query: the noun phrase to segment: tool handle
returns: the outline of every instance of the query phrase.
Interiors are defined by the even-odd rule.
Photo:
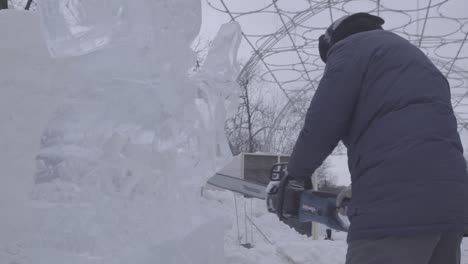
[[[281,177],[280,183],[278,187],[278,193],[277,206],[276,213],[280,221],[283,221],[288,219],[288,218],[284,216],[283,211],[284,205],[285,191],[290,181],[291,176],[290,178],[289,174],[286,174],[282,179]]]
[[[347,214],[348,209],[351,202],[351,199],[349,198],[344,198],[339,206],[337,207],[336,208],[337,213],[342,214],[340,215],[346,216]]]
[[[343,199],[341,203],[340,208],[345,208],[349,206],[351,202],[351,199],[350,198],[346,198],[344,199]]]

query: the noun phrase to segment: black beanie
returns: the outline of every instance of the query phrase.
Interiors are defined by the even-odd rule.
[[[328,52],[334,44],[354,34],[367,31],[378,29],[382,29],[382,25],[386,22],[382,18],[377,16],[371,15],[367,13],[357,13],[352,15],[343,17],[336,21],[327,29],[326,33],[319,37],[319,50],[321,59],[326,63],[328,54]]]

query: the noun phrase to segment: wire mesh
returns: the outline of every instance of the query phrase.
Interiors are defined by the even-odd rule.
[[[240,81],[254,71],[260,71],[261,81],[271,85],[272,89],[278,89],[285,99],[284,106],[276,117],[274,126],[277,126],[287,118],[291,112],[305,113],[307,106],[302,99],[311,98],[320,81],[325,66],[320,58],[318,50],[318,37],[322,34],[332,21],[342,16],[358,12],[367,12],[379,15],[386,20],[385,29],[392,31],[404,37],[420,48],[446,76],[450,83],[452,94],[452,102],[457,118],[460,130],[468,128],[468,17],[466,0],[330,0],[254,0],[240,8],[237,0],[207,0],[208,6],[227,15],[233,20],[241,24],[245,43],[251,51],[251,56],[239,76]],[[253,27],[253,24],[263,24],[265,27]]]

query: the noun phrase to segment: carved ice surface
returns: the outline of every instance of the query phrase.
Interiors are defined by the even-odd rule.
[[[125,41],[125,34],[129,34],[129,9],[126,0],[63,0],[59,1],[53,0],[43,0],[39,6],[44,27],[51,54],[55,57],[62,57],[82,55],[104,47],[112,42],[115,44],[120,41]]]
[[[43,23],[49,48],[53,55],[63,57],[66,64],[64,71],[66,99],[55,113],[42,137],[42,146],[37,159],[37,170],[33,191],[35,230],[31,254],[38,263],[119,263],[150,249],[173,253],[169,259],[156,259],[156,263],[171,263],[193,253],[188,246],[199,240],[200,252],[189,263],[223,263],[223,245],[212,241],[222,241],[226,225],[220,213],[203,207],[200,202],[200,188],[211,175],[231,157],[224,131],[225,113],[236,106],[238,88],[235,81],[238,73],[236,58],[241,36],[239,24],[233,23],[224,25],[215,40],[204,67],[198,74],[189,79],[188,72],[195,62],[195,53],[188,47],[201,29],[201,0],[72,1],[48,0],[40,3]],[[129,37],[123,38],[117,32],[127,32]],[[69,15],[70,9],[78,15]]]
[[[0,263],[23,263],[25,245],[30,241],[31,221],[31,206],[29,195],[32,185],[35,168],[35,157],[40,146],[40,138],[50,116],[61,100],[62,85],[59,71],[61,64],[50,59],[39,26],[39,17],[33,13],[8,10],[0,10],[0,24],[9,26],[0,27],[0,35],[2,39],[0,46],[0,147],[1,151],[0,158]]]

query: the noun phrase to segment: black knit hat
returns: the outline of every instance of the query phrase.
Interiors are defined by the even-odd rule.
[[[367,31],[378,29],[382,29],[382,25],[386,22],[382,18],[377,16],[371,15],[367,13],[357,13],[352,15],[343,17],[334,22],[327,30],[319,39],[319,50],[322,61],[326,63],[328,54],[328,52],[334,44],[354,34]]]

